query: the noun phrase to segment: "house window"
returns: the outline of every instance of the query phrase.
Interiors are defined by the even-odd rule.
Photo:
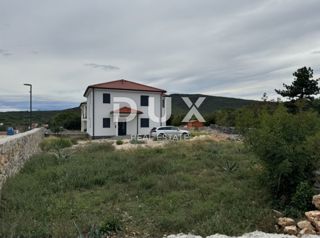
[[[163,97],[162,102],[162,107],[165,108],[165,99]]]
[[[110,118],[103,118],[103,128],[110,128]]]
[[[141,123],[140,121],[141,127],[142,128],[148,128],[149,126],[149,118],[141,118]]]
[[[149,102],[149,96],[141,95],[141,106],[148,106]]]
[[[110,94],[106,93],[104,93],[103,96],[103,103],[110,103]]]

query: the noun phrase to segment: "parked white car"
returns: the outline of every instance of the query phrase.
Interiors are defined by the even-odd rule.
[[[178,138],[176,139],[183,138],[189,138],[190,136],[190,132],[187,130],[182,130],[176,127],[172,126],[165,126],[161,127],[153,128],[150,133],[151,137],[164,138]]]

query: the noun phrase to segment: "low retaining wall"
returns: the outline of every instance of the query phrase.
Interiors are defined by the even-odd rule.
[[[27,160],[34,154],[40,151],[39,144],[44,138],[44,128],[38,128],[27,132],[22,133],[12,136],[5,137],[0,139],[0,191],[7,178],[17,173],[23,166],[26,160]]]

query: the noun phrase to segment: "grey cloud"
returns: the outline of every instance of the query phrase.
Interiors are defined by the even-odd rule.
[[[87,66],[94,68],[101,69],[105,71],[120,70],[120,68],[116,66],[111,65],[99,64],[91,63],[86,64],[84,65]]]
[[[10,56],[13,54],[8,51],[9,50],[0,49],[0,55],[5,56]]]
[[[90,2],[86,0],[47,1],[33,0],[26,2],[14,0],[2,0],[0,4],[0,9],[7,9],[0,16],[0,22],[11,25],[0,28],[0,48],[9,49],[20,57],[0,57],[0,78],[1,84],[0,95],[14,95],[18,97],[25,92],[21,80],[30,82],[34,84],[36,94],[40,92],[46,98],[75,102],[83,100],[82,95],[87,85],[122,78],[152,85],[165,89],[170,92],[219,94],[225,96],[260,99],[263,92],[267,92],[271,98],[275,98],[274,88],[281,88],[283,83],[291,83],[292,74],[298,67],[309,66],[313,68],[317,78],[320,73],[318,60],[320,31],[319,32],[320,19],[318,15],[320,5],[318,0],[286,0],[282,1],[270,0],[253,1],[249,0],[226,1],[216,0],[164,0],[160,1],[138,0],[110,0]],[[42,53],[30,58],[30,53],[33,49]]]

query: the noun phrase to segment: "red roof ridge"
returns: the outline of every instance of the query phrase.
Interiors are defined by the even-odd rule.
[[[130,107],[125,106],[123,107],[122,107],[116,110],[112,111],[113,114],[115,112],[118,113],[116,112],[121,113],[133,113],[140,114],[144,113],[142,111],[130,108]]]
[[[124,90],[141,91],[158,92],[162,93],[166,93],[166,90],[165,90],[158,88],[135,82],[123,79],[119,79],[121,80],[116,80],[102,83],[90,85],[87,88],[84,94],[85,96],[89,88],[96,88],[109,89]]]

